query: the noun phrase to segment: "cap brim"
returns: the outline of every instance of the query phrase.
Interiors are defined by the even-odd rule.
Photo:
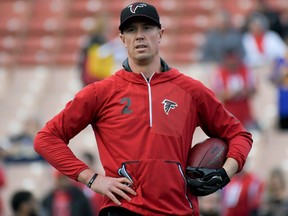
[[[136,15],[132,15],[127,18],[124,20],[122,22],[119,27],[120,32],[121,31],[125,30],[123,29],[129,24],[127,23],[131,23],[132,19],[135,19],[141,17],[141,18],[145,18],[150,21],[154,24],[160,28],[161,28],[161,24],[156,20],[148,16],[139,14],[134,14]]]

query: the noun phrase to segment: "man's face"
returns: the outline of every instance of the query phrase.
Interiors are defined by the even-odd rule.
[[[164,29],[160,29],[156,26],[148,22],[139,21],[135,20],[135,21],[128,25],[127,26],[120,35],[120,37],[124,45],[127,49],[129,57],[138,61],[146,61],[158,55],[159,49],[159,44],[163,34]]]

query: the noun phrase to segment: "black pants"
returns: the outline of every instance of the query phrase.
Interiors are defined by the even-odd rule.
[[[135,213],[123,208],[119,207],[109,207],[105,209],[104,209],[100,212],[99,216],[142,216],[139,214]]]

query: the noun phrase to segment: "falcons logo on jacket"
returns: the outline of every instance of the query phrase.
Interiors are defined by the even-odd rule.
[[[128,6],[128,8],[130,8],[131,13],[134,13],[134,15],[137,9],[138,8],[142,8],[148,5],[144,4],[145,3],[135,3]]]
[[[173,109],[174,109],[178,106],[177,103],[167,99],[164,99],[162,103],[163,105],[164,103],[164,112],[168,115],[170,110]]]

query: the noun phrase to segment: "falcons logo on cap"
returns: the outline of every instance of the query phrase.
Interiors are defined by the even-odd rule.
[[[177,103],[167,99],[164,99],[162,103],[163,105],[164,103],[164,112],[168,115],[170,110],[173,109],[174,109],[178,106]]]
[[[138,8],[142,8],[148,6],[146,4],[142,3],[135,3],[128,6],[128,8],[130,8],[131,13],[134,13],[134,15],[137,9]]]

